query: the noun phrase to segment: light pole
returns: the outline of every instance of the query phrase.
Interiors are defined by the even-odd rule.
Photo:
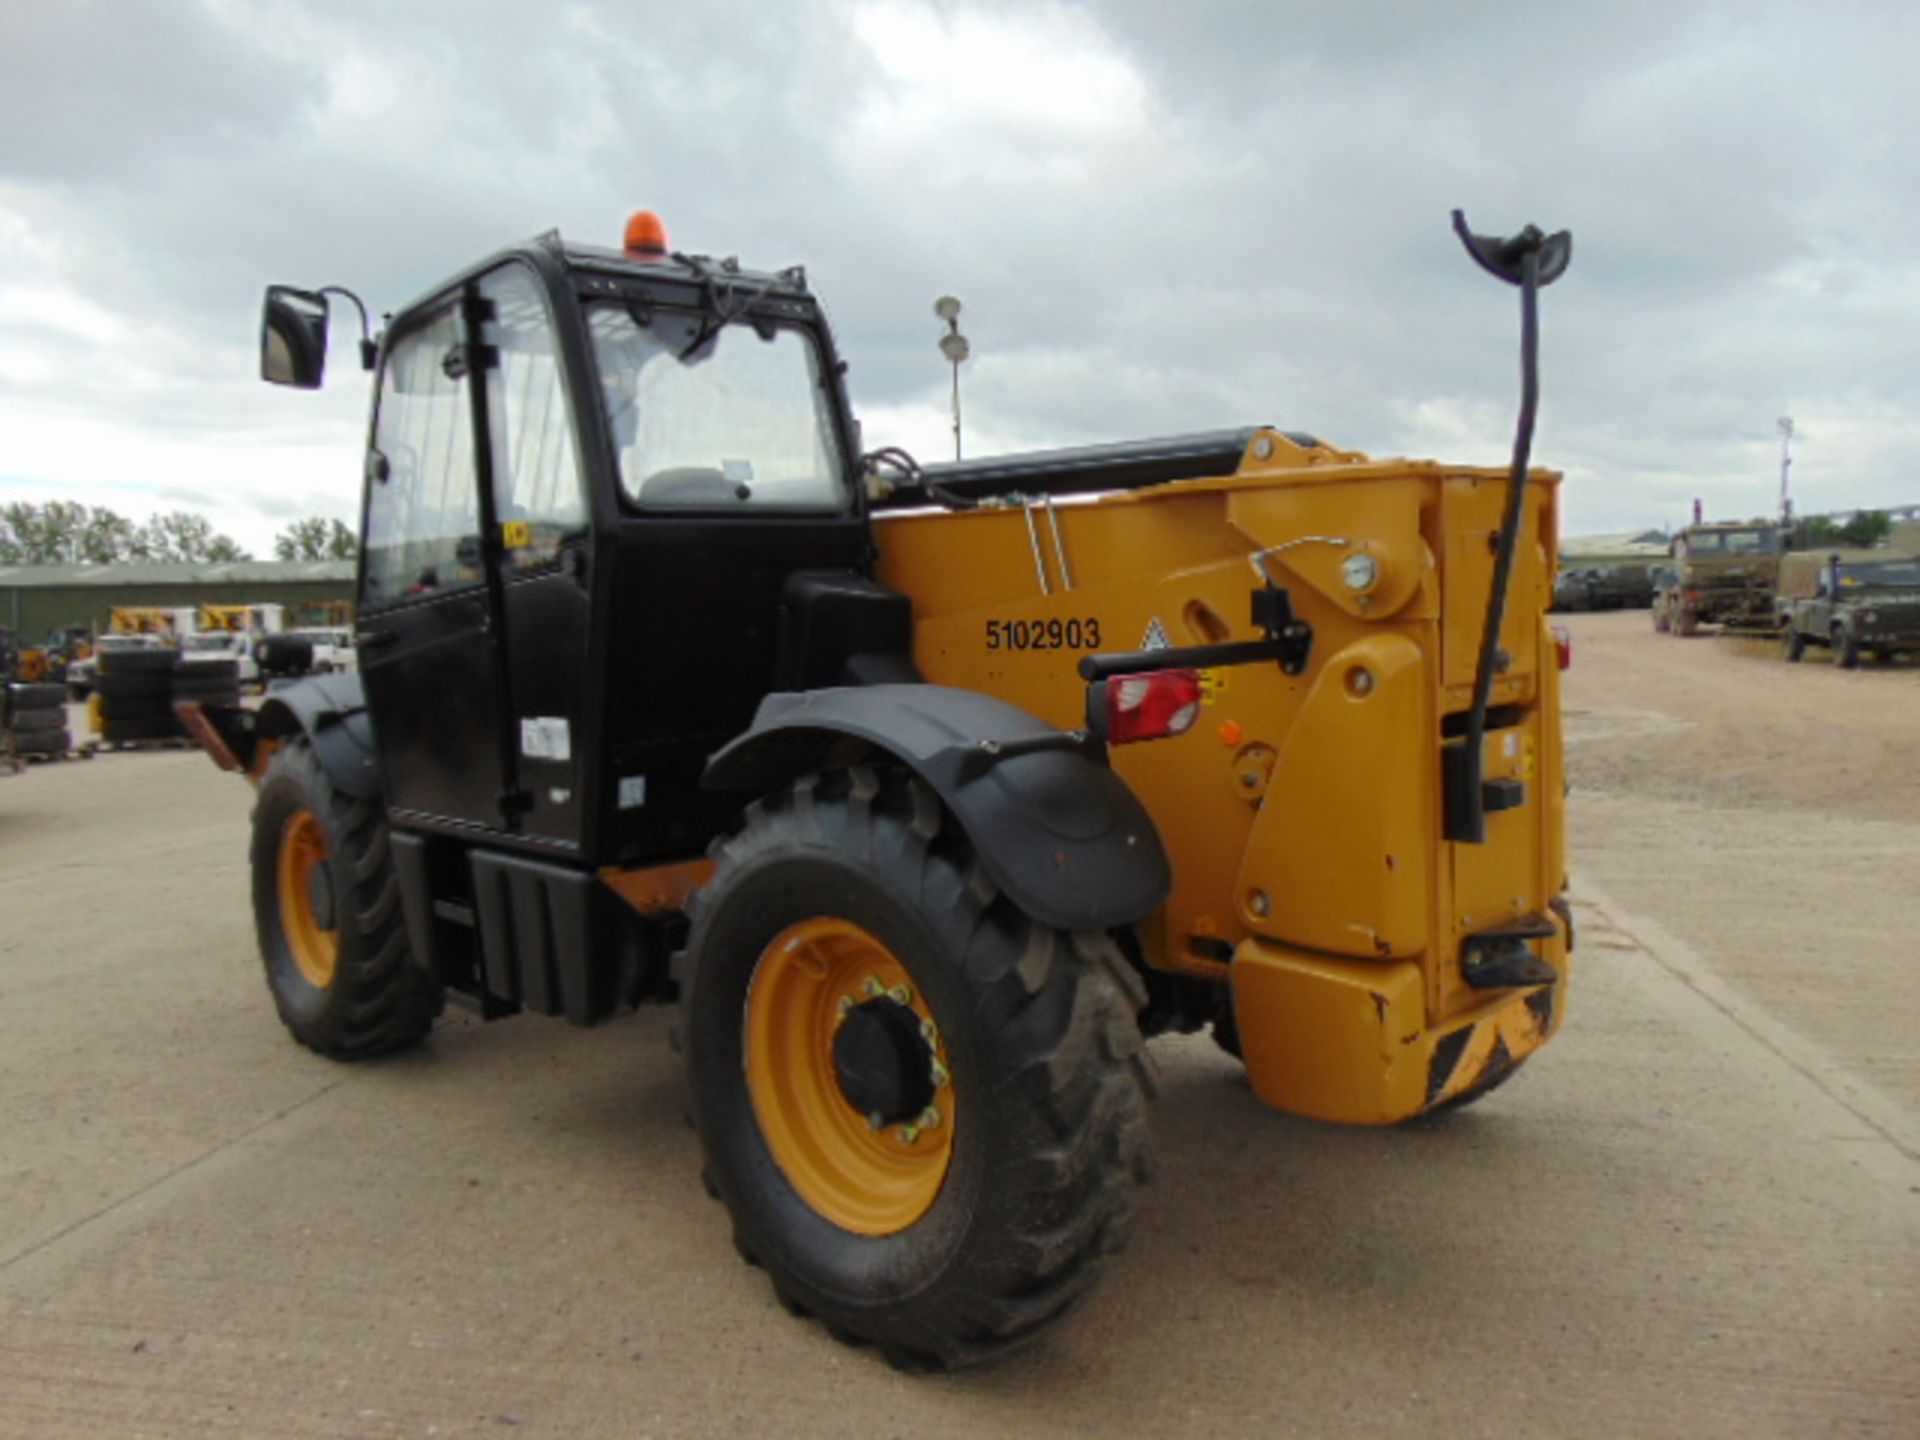
[[[1777,428],[1781,437],[1781,518],[1783,526],[1790,526],[1792,522],[1792,503],[1790,497],[1790,469],[1792,462],[1791,446],[1794,433],[1794,420],[1789,416],[1783,416],[1777,420]]]
[[[960,393],[958,376],[960,364],[970,357],[970,343],[959,330],[957,319],[962,307],[959,299],[947,294],[936,300],[933,308],[937,317],[946,323],[949,331],[939,339],[939,349],[952,366],[952,397],[953,429],[956,461],[961,460],[961,416]]]

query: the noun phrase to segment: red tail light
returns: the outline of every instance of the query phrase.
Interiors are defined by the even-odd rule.
[[[1173,669],[1143,674],[1116,676],[1095,687],[1103,702],[1105,740],[1114,745],[1178,736],[1190,729],[1198,717],[1203,690],[1198,672],[1191,669]]]
[[[1555,643],[1559,671],[1565,671],[1571,667],[1573,651],[1573,644],[1570,632],[1565,626],[1555,624],[1551,628]]]

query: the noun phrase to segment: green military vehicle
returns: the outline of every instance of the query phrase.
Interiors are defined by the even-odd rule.
[[[1623,608],[1645,608],[1653,602],[1654,586],[1650,567],[1641,561],[1614,564],[1586,565],[1562,570],[1555,584],[1553,609],[1559,611],[1593,611]]]
[[[1655,630],[1686,636],[1694,635],[1702,624],[1715,624],[1730,629],[1772,630],[1778,623],[1774,600],[1784,536],[1779,525],[1759,520],[1744,522],[1717,522],[1686,527],[1674,540],[1672,578],[1658,588],[1654,602]]]
[[[1858,551],[1787,556],[1782,564],[1777,611],[1784,634],[1785,659],[1799,661],[1808,643],[1827,645],[1836,664],[1848,669],[1857,668],[1864,653],[1883,661],[1902,651],[1920,653],[1920,556]]]

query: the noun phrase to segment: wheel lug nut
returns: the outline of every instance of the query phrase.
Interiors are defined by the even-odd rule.
[[[875,1131],[883,1129],[886,1123],[884,1115],[880,1111],[869,1112],[867,1118],[870,1128]]]
[[[856,1006],[856,1000],[850,995],[843,995],[838,1002],[838,1011],[840,1015],[844,1016],[850,1013]]]
[[[920,1137],[920,1130],[918,1126],[909,1124],[901,1127],[898,1133],[898,1137],[902,1144],[915,1145]]]
[[[917,1127],[923,1130],[937,1128],[942,1122],[941,1112],[935,1107],[929,1106],[921,1113],[916,1123]]]
[[[922,1020],[920,1027],[920,1034],[923,1041],[930,1048],[938,1047],[939,1035],[936,1027],[931,1020]]]
[[[904,984],[900,984],[888,991],[888,998],[900,1005],[905,1006],[911,1003],[913,996],[911,988]]]
[[[869,998],[878,998],[885,994],[885,987],[877,976],[868,976],[863,983],[862,990],[865,996]]]
[[[945,1066],[936,1059],[931,1063],[931,1079],[936,1089],[945,1088],[949,1082],[950,1075]]]

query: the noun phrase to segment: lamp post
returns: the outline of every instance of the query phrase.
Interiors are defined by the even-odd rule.
[[[953,430],[956,462],[961,459],[961,407],[958,375],[960,364],[970,357],[970,342],[959,330],[957,319],[962,307],[959,299],[948,294],[936,300],[933,308],[937,317],[946,323],[948,330],[939,340],[939,349],[952,366],[952,396]]]
[[[1778,419],[1777,426],[1781,439],[1781,520],[1784,527],[1792,524],[1792,503],[1790,497],[1790,470],[1792,462],[1791,446],[1794,434],[1794,422],[1791,417],[1783,416]]]

